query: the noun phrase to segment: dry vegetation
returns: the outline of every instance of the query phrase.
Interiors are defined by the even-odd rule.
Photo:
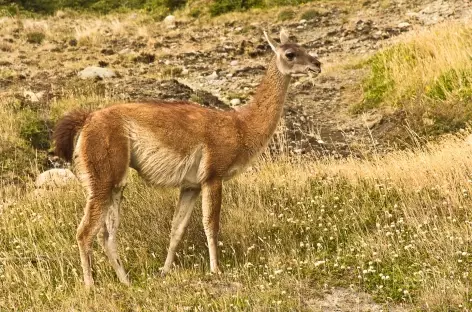
[[[364,80],[364,100],[353,106],[353,111],[360,111],[382,106],[389,106],[403,109],[408,113],[417,131],[425,129],[427,133],[441,133],[453,131],[464,127],[466,123],[472,116],[472,112],[469,104],[472,97],[472,80],[471,76],[472,68],[471,47],[472,29],[468,23],[446,22],[431,28],[414,31],[397,43],[377,53],[360,66],[367,65],[371,70],[371,74]]]
[[[54,121],[66,111],[76,107],[98,108],[116,102],[114,95],[97,88],[93,83],[73,81],[76,85],[65,85],[56,100],[39,107],[10,96],[0,97],[0,299],[0,311],[224,311],[284,311],[288,310],[319,311],[318,298],[334,287],[351,288],[371,294],[384,308],[420,311],[468,311],[472,308],[471,275],[472,256],[470,208],[472,204],[472,145],[453,136],[412,150],[372,156],[365,160],[351,158],[311,160],[263,157],[251,170],[225,185],[220,250],[224,273],[220,276],[208,276],[208,256],[198,208],[178,253],[175,270],[164,280],[158,276],[165,257],[171,218],[177,195],[175,190],[151,188],[133,174],[125,193],[120,230],[120,252],[131,279],[132,287],[121,286],[97,243],[94,250],[97,287],[87,294],[83,287],[75,233],[85,202],[84,190],[77,184],[61,189],[36,190],[31,181],[42,161],[30,144],[35,135],[43,132],[44,120]],[[355,110],[365,110],[371,107],[402,107],[418,117],[423,125],[462,128],[469,117],[471,89],[470,26],[450,23],[415,33],[358,65],[372,70],[372,75],[364,81],[364,101]],[[40,21],[0,19],[0,26],[23,29],[18,36],[40,49],[55,40],[76,39],[79,48],[93,48],[103,35],[110,34],[124,36],[139,33],[153,45],[153,29],[147,26],[148,17],[139,15],[134,19],[109,17],[81,19],[65,27],[56,27],[57,16]],[[20,74],[0,66],[0,79],[13,79]],[[64,67],[82,66],[80,59],[63,62]],[[14,51],[6,42],[0,49]],[[280,144],[283,151],[283,133],[279,133]]]
[[[176,199],[176,191],[152,189],[133,176],[125,195],[121,233],[121,250],[133,284],[131,288],[121,286],[97,245],[95,251],[98,286],[90,295],[83,290],[74,236],[77,223],[81,216],[84,202],[84,192],[77,184],[66,189],[36,191],[29,185],[24,192],[9,195],[11,202],[3,204],[0,223],[0,278],[2,285],[0,305],[5,310],[55,310],[162,310],[166,309],[224,310],[233,307],[237,310],[295,309],[316,309],[310,300],[320,295],[322,289],[334,286],[353,287],[370,292],[382,303],[404,303],[422,310],[445,311],[460,311],[470,308],[469,273],[472,260],[470,245],[470,213],[472,182],[471,146],[461,140],[451,139],[439,145],[431,145],[422,151],[397,153],[369,161],[347,160],[341,161],[327,160],[316,162],[261,161],[252,170],[225,186],[221,251],[224,273],[221,277],[208,276],[207,258],[199,211],[194,216],[178,257],[175,271],[163,280],[158,275],[165,255],[172,209]]]

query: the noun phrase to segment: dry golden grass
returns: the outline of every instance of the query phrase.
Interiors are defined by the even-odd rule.
[[[461,140],[451,139],[423,150],[399,152],[371,160],[328,160],[311,162],[261,161],[240,177],[225,185],[225,199],[222,218],[221,259],[225,273],[220,277],[209,277],[204,235],[200,223],[200,213],[197,209],[179,252],[175,271],[164,280],[157,277],[166,251],[171,216],[176,197],[175,190],[160,190],[144,185],[136,175],[132,174],[123,207],[123,222],[120,230],[121,252],[133,284],[131,288],[120,286],[100,249],[95,245],[97,287],[90,295],[84,292],[74,233],[81,216],[84,202],[84,191],[76,185],[56,190],[34,190],[31,186],[16,195],[9,194],[9,204],[2,208],[0,222],[0,280],[2,284],[0,304],[1,309],[68,310],[167,310],[228,310],[234,307],[238,310],[309,309],[309,299],[316,297],[313,285],[319,290],[324,284],[358,288],[374,294],[380,302],[406,303],[419,309],[441,311],[461,310],[469,306],[469,266],[471,262],[469,213],[471,185],[472,147]]]
[[[402,43],[407,50],[404,55],[400,53],[392,56],[388,65],[391,70],[391,76],[395,85],[395,92],[391,95],[394,99],[410,92],[413,86],[426,88],[425,92],[428,93],[434,86],[434,82],[447,71],[454,71],[459,73],[465,69],[470,69],[472,66],[472,61],[470,52],[472,47],[472,27],[466,23],[448,22],[434,27],[430,29],[410,32],[406,39],[402,39]],[[460,89],[470,82],[459,79],[454,89]],[[445,92],[450,92],[455,90],[448,91],[446,86],[442,86]]]

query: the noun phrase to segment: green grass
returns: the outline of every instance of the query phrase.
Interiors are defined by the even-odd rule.
[[[406,69],[412,69],[417,66],[418,54],[422,53],[414,43],[410,44],[402,44],[395,45],[377,53],[364,63],[370,68],[370,73],[365,79],[363,83],[364,97],[363,102],[354,107],[355,112],[377,107],[385,102],[390,101],[389,105],[396,105],[398,100],[392,96],[396,86],[396,82],[393,76],[395,69],[399,61]]]

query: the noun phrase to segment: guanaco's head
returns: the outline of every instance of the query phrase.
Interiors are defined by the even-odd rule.
[[[311,71],[318,75],[321,71],[321,64],[317,58],[311,55],[302,47],[297,44],[290,42],[288,33],[283,28],[280,33],[280,38],[281,44],[279,45],[264,32],[265,37],[274,53],[276,54],[277,66],[280,72],[287,75],[307,73],[307,71]]]

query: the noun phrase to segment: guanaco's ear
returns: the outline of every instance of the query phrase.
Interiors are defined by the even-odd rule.
[[[289,33],[285,30],[287,29],[282,28],[280,34],[280,38],[281,44],[285,44],[289,42]]]
[[[269,37],[266,31],[264,31],[264,35],[271,48],[275,53],[276,51],[277,45],[275,41]]]

